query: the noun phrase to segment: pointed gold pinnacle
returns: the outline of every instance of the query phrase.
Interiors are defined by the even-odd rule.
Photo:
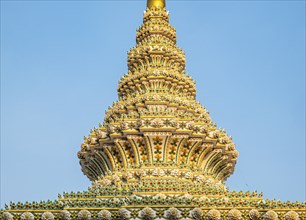
[[[152,7],[163,8],[166,6],[165,0],[147,0],[147,7],[150,8]]]

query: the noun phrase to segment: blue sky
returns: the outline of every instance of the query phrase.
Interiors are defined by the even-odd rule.
[[[37,201],[51,199],[56,199],[58,193],[65,191],[79,191],[87,189],[90,183],[81,172],[78,160],[76,155],[84,136],[88,136],[89,130],[103,121],[105,109],[117,99],[116,89],[120,76],[127,72],[126,59],[129,48],[135,45],[136,28],[141,25],[146,1],[1,1],[1,208],[10,201]],[[187,72],[197,81],[197,98],[210,112],[212,119],[232,136],[240,153],[234,174],[228,179],[227,184],[231,190],[257,190],[264,193],[264,198],[297,201],[305,201],[305,195],[305,1],[167,1],[167,8],[171,14],[171,24],[177,28],[178,45],[187,53]]]

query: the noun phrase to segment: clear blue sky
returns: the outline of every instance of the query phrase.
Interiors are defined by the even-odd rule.
[[[119,78],[127,71],[127,52],[135,43],[135,29],[141,25],[146,1],[1,1],[1,207],[10,201],[26,201],[54,199],[64,191],[75,191],[87,189],[90,183],[82,173],[76,155],[84,136],[88,134],[90,129],[102,122],[105,110],[117,97],[116,91]],[[171,14],[171,22],[177,29],[178,45],[183,48],[187,56],[187,72],[197,81],[197,99],[210,111],[212,119],[232,136],[240,153],[235,173],[226,181],[231,190],[257,190],[263,192],[265,198],[297,201],[305,201],[305,1],[167,1],[167,7]]]

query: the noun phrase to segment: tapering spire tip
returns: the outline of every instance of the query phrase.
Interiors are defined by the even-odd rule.
[[[163,8],[166,7],[166,3],[165,0],[147,0],[147,8],[155,7],[159,8]]]

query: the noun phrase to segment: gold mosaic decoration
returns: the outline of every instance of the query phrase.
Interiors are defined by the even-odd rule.
[[[148,0],[142,26],[137,30],[136,39],[137,44],[128,52],[128,73],[121,77],[118,87],[118,99],[106,112],[103,124],[91,130],[89,136],[85,138],[78,155],[83,173],[93,182],[87,191],[58,194],[58,200],[27,203],[10,203],[0,212],[3,220],[61,220],[78,219],[82,220],[97,219],[105,220],[116,219],[177,219],[240,220],[244,219],[257,220],[291,220],[306,219],[306,203],[292,202],[282,202],[275,200],[264,200],[261,193],[229,191],[224,182],[234,171],[238,155],[231,137],[227,135],[224,129],[218,129],[211,119],[207,110],[196,99],[196,90],[195,83],[185,71],[185,54],[176,44],[176,31],[169,23],[169,13],[165,10],[165,0]]]

